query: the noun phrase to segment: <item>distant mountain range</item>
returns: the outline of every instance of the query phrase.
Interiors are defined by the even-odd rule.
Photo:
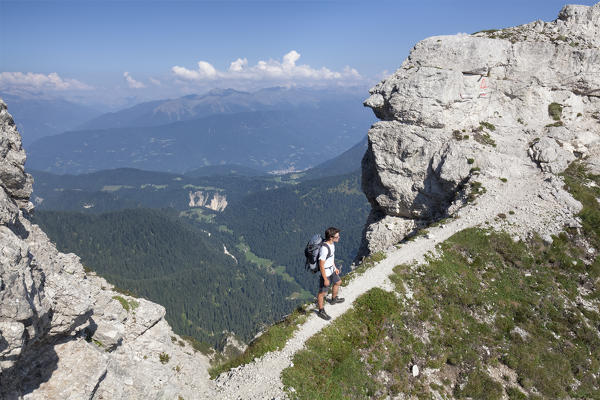
[[[106,113],[79,126],[76,130],[89,130],[119,128],[137,126],[155,126],[201,118],[213,115],[246,112],[277,110],[288,110],[305,107],[326,110],[332,105],[347,102],[354,104],[358,109],[367,90],[350,89],[345,91],[322,90],[305,88],[292,88],[274,87],[259,90],[255,92],[248,92],[231,89],[214,89],[205,94],[199,95],[190,95],[179,98],[160,100],[142,103],[116,112]]]
[[[9,112],[11,113],[22,136],[22,140],[26,148],[33,142],[38,139],[47,136],[55,135],[73,129],[91,119],[99,116],[101,112],[92,108],[61,99],[47,99],[29,96],[27,97],[0,93],[0,97],[4,100],[8,107]]]
[[[301,175],[301,180],[306,180],[322,178],[331,176],[342,175],[360,170],[362,158],[367,150],[368,144],[367,135],[360,142],[338,156],[333,158],[305,171]]]
[[[27,167],[48,172],[78,174],[113,168],[132,168],[183,173],[207,166],[235,164],[262,172],[303,170],[337,156],[360,140],[374,119],[371,112],[363,108],[360,97],[355,93],[336,93],[305,89],[272,88],[250,93],[227,90],[213,91],[203,96],[187,96],[179,99],[145,103],[117,113],[107,114],[84,124],[87,130],[78,130],[40,139],[29,146]]]

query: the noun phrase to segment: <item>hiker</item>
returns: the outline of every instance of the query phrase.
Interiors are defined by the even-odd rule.
[[[341,282],[339,275],[340,271],[335,265],[334,259],[335,251],[335,243],[339,241],[340,235],[340,230],[334,227],[330,227],[325,232],[325,240],[320,248],[318,261],[320,273],[319,288],[319,292],[317,297],[319,310],[317,315],[326,320],[332,319],[324,310],[324,300],[327,295],[330,285],[333,285],[332,292],[332,297],[329,304],[343,303],[344,299],[337,296]]]

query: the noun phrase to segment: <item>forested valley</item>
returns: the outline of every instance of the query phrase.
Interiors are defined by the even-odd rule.
[[[299,304],[314,299],[318,278],[304,269],[304,246],[313,233],[322,233],[329,225],[342,229],[342,238],[336,250],[336,258],[346,273],[357,251],[369,207],[360,187],[360,171],[305,181],[300,173],[283,176],[243,176],[237,175],[191,176],[122,169],[76,176],[59,176],[35,171],[34,199],[39,203],[33,217],[61,251],[77,253],[86,267],[102,276],[122,290],[161,304],[167,309],[166,318],[177,333],[191,337],[221,350],[229,332],[246,343],[266,324],[272,323],[290,312]],[[190,206],[190,193],[196,191],[227,196],[228,205],[222,213],[205,207]]]

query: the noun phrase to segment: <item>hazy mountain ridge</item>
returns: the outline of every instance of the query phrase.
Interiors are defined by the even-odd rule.
[[[24,144],[28,145],[43,137],[55,135],[75,128],[84,122],[100,114],[100,112],[92,108],[62,99],[58,98],[44,98],[41,96],[20,96],[0,93],[0,95],[7,104],[15,118],[18,128],[22,135]]]
[[[264,171],[290,169],[304,169],[318,164],[339,154],[359,141],[372,118],[362,110],[356,113],[343,108],[337,108],[327,111],[310,108],[301,108],[287,111],[266,111],[248,112],[226,115],[213,115],[202,119],[179,122],[163,126],[120,128],[102,130],[70,132],[41,139],[31,145],[29,151],[28,168],[61,173],[83,173],[118,167],[128,167],[150,170],[158,170],[182,173],[202,166],[234,163]]]
[[[102,115],[81,125],[77,130],[87,130],[117,128],[137,126],[149,126],[164,125],[169,123],[201,118],[217,114],[230,114],[244,112],[282,110],[300,107],[307,107],[318,108],[331,101],[338,102],[341,97],[360,101],[362,90],[336,90],[336,91],[296,88],[273,87],[251,92],[240,91],[232,89],[214,89],[205,94],[197,95],[189,95],[174,99],[158,100],[142,103],[126,109]]]

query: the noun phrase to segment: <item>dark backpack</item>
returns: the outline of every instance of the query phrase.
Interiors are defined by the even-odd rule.
[[[314,234],[307,244],[304,252],[306,259],[305,269],[310,272],[315,273],[319,271],[319,264],[318,260],[321,247],[323,246],[327,247],[328,253],[326,258],[331,258],[331,250],[330,248],[319,234]]]

